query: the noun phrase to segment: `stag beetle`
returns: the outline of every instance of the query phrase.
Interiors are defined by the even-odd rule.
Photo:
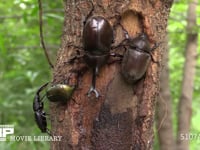
[[[43,101],[44,96],[42,97],[40,96],[40,92],[45,89],[48,84],[49,83],[47,83],[43,85],[37,90],[33,103],[33,109],[35,113],[35,120],[38,126],[42,133],[46,133],[45,132],[49,134],[50,135],[51,135],[50,131],[47,127],[46,113],[45,113],[43,109],[43,104],[44,106],[42,99]]]
[[[150,48],[150,45],[149,40],[147,34],[143,33],[133,39],[129,38],[127,39],[128,41],[128,48],[125,53],[122,60],[121,73],[125,80],[129,83],[134,83],[143,77],[150,63],[151,58],[153,61],[153,58],[151,54],[151,52],[159,46],[159,44],[155,44],[153,48]]]
[[[33,104],[33,108],[35,115],[35,120],[42,133],[47,133],[50,135],[51,135],[50,131],[47,127],[46,113],[45,112],[43,109],[44,109],[44,105],[43,100],[45,97],[45,96],[50,100],[48,101],[55,102],[65,102],[70,99],[71,96],[73,92],[74,88],[64,84],[58,84],[53,86],[48,89],[44,96],[41,97],[40,93],[47,87],[49,83],[46,83],[43,85],[38,89],[34,98]]]

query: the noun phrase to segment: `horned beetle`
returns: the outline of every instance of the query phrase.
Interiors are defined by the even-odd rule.
[[[125,36],[129,38],[127,40],[126,38],[127,44],[125,44],[125,47],[127,47],[124,55],[122,59],[121,72],[122,75],[127,82],[132,84],[133,83],[134,83],[143,77],[146,72],[151,60],[152,60],[155,62],[152,56],[151,52],[158,47],[161,43],[157,44],[157,43],[151,48],[147,34],[143,32],[144,33],[138,34],[140,35],[133,39],[129,37],[127,31]]]
[[[99,93],[96,89],[96,77],[99,73],[99,69],[106,63],[109,57],[110,53],[111,45],[114,39],[113,30],[110,24],[107,19],[106,19],[102,16],[92,16],[92,11],[93,13],[94,7],[92,3],[92,9],[90,12],[87,16],[85,21],[84,22],[83,34],[82,38],[83,42],[83,47],[84,53],[83,58],[85,62],[92,70],[92,84],[87,94],[88,94],[89,97],[93,91],[94,92],[97,99],[99,97]],[[72,62],[76,59],[81,57],[75,56],[68,61]]]

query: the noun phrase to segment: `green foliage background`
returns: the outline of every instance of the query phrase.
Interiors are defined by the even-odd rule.
[[[51,80],[51,76],[52,72],[46,60],[40,45],[39,31],[38,14],[38,6],[37,1],[31,0],[1,0],[0,7],[0,124],[11,124],[15,125],[15,136],[24,135],[42,135],[34,122],[34,117],[32,109],[32,104],[35,93],[39,86]],[[62,1],[56,1],[52,2],[43,0],[43,9],[44,13],[43,17],[44,23],[44,37],[49,48],[51,52],[52,59],[55,60],[57,51],[59,47],[62,30],[64,14]],[[20,149],[22,150],[29,149],[33,150],[44,149],[42,150],[49,149],[49,142],[0,142],[0,150]]]
[[[169,56],[170,81],[170,89],[172,98],[173,114],[173,119],[174,133],[176,133],[177,126],[178,106],[178,102],[180,97],[181,85],[183,77],[183,73],[185,58],[186,38],[187,14],[188,5],[189,1],[187,0],[177,0],[179,1],[175,1],[174,5],[172,7],[168,24]],[[198,136],[198,138],[191,139],[190,142],[190,149],[193,150],[199,150],[200,146],[200,108],[200,77],[200,61],[199,57],[200,53],[200,47],[198,46],[198,50],[197,48],[198,54],[197,59],[196,72],[193,90],[194,90],[193,94],[192,105],[192,117],[190,130],[190,134]],[[198,34],[198,44],[199,46],[200,40],[199,35],[200,17],[200,6],[199,8],[200,1],[198,1],[197,10],[196,15],[197,13],[197,24],[196,31]]]
[[[0,7],[0,86],[0,124],[11,124],[15,125],[15,136],[24,135],[42,135],[34,122],[34,118],[32,108],[32,104],[35,92],[41,85],[52,80],[52,71],[46,61],[43,51],[40,46],[38,19],[38,8],[37,1],[29,0],[1,0]],[[182,78],[182,73],[184,61],[184,56],[186,36],[186,19],[188,3],[183,0],[179,0],[173,5],[169,21],[168,31],[169,35],[169,44],[170,60],[169,64],[170,68],[170,85],[173,101],[173,105],[174,115],[173,119],[174,125],[174,131],[176,131],[177,117],[177,105],[180,94],[180,90]],[[46,44],[50,50],[51,54],[51,58],[55,62],[57,50],[58,50],[62,33],[63,19],[64,14],[62,1],[56,1],[52,2],[47,0],[43,0],[43,7],[44,13],[43,17],[44,23],[44,31]],[[198,62],[195,81],[193,103],[193,112],[191,129],[191,133],[200,134],[200,92],[199,94],[200,88],[200,61],[198,58]],[[4,150],[17,149],[25,150],[26,149],[36,150],[41,149],[49,149],[49,142],[0,142],[0,149]],[[192,140],[190,146],[192,150],[200,148],[200,140]],[[198,16],[198,25],[200,25],[200,16]],[[198,8],[198,14],[200,14],[200,8]],[[198,47],[198,55],[200,51]]]

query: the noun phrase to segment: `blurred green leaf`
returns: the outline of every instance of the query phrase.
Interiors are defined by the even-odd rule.
[[[0,64],[0,124],[15,124],[15,135],[41,135],[41,133],[34,121],[34,114],[32,108],[33,99],[38,88],[43,84],[51,80],[51,72],[43,51],[40,46],[38,14],[38,5],[36,0],[2,0],[0,4],[0,57],[1,55]],[[60,42],[60,38],[58,38],[62,33],[63,19],[64,17],[62,12],[63,8],[61,1],[56,1],[52,3],[46,0],[42,1],[44,6],[45,18],[44,22],[50,22],[50,24],[44,27],[44,31],[49,31],[48,32],[48,39],[45,35],[45,41],[53,47],[59,47]],[[20,149],[24,150],[29,149],[49,149],[49,142],[26,142],[24,145],[24,142],[1,142],[0,149],[4,150],[13,149]],[[56,49],[50,49],[51,56],[54,60],[56,57]],[[56,9],[61,11],[56,12],[52,11]],[[43,34],[47,35],[46,32]]]

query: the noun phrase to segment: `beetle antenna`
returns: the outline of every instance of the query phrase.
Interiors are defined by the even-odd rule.
[[[39,23],[40,37],[40,42],[44,51],[45,55],[49,65],[50,65],[51,68],[55,68],[54,67],[49,57],[49,54],[47,49],[45,45],[43,34],[43,23],[42,16],[43,12],[42,8],[42,4],[41,0],[38,0],[39,12]]]

